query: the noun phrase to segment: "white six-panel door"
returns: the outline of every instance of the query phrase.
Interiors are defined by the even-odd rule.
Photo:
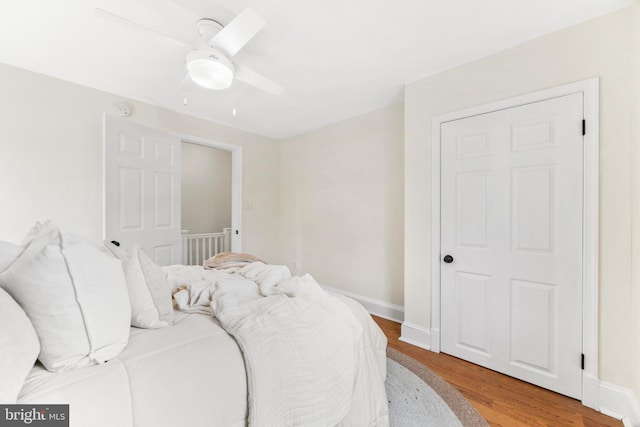
[[[582,133],[583,94],[574,94],[540,102],[443,123],[441,131],[441,350],[447,353],[575,398],[581,398],[582,307],[583,141]]]
[[[157,264],[166,265],[181,263],[180,168],[180,139],[166,133],[110,116],[105,116],[104,130],[105,182],[105,239],[118,241],[125,249],[138,244]]]

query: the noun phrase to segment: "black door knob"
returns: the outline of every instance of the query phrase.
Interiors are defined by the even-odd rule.
[[[454,258],[450,255],[445,255],[443,259],[444,262],[448,264],[453,262]]]

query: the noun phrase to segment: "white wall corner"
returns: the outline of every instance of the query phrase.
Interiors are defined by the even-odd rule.
[[[640,427],[640,402],[633,391],[616,385],[600,381],[598,401],[600,411],[604,414],[622,420],[625,427]]]
[[[428,329],[416,324],[405,321],[401,326],[401,335],[399,339],[404,342],[408,343],[427,350],[431,350],[431,331]]]
[[[353,299],[362,305],[370,314],[389,320],[399,323],[402,323],[404,319],[404,307],[399,305],[393,304],[380,300],[360,295],[338,289],[325,286],[321,287],[331,293],[336,293]]]

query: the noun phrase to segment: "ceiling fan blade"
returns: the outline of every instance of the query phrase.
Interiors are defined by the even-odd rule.
[[[235,71],[235,79],[239,80],[275,95],[281,95],[284,90],[284,88],[278,84],[267,78],[248,68],[237,63],[234,63]]]
[[[96,16],[119,25],[124,26],[137,31],[143,31],[160,36],[169,41],[185,46],[192,47],[192,44],[187,41],[178,39],[174,36],[169,35],[161,31],[126,18],[99,7],[95,7],[94,12]]]
[[[263,28],[266,23],[264,19],[253,9],[249,7],[238,15],[218,33],[211,39],[209,43],[214,46],[221,49],[230,56],[233,56],[250,40]]]

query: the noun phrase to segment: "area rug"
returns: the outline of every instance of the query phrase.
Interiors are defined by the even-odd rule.
[[[425,366],[413,359],[391,348],[387,348],[387,380],[385,384],[389,403],[389,415],[391,427],[401,427],[422,426],[437,427],[470,426],[477,427],[488,426],[488,424],[471,404],[452,386]]]

